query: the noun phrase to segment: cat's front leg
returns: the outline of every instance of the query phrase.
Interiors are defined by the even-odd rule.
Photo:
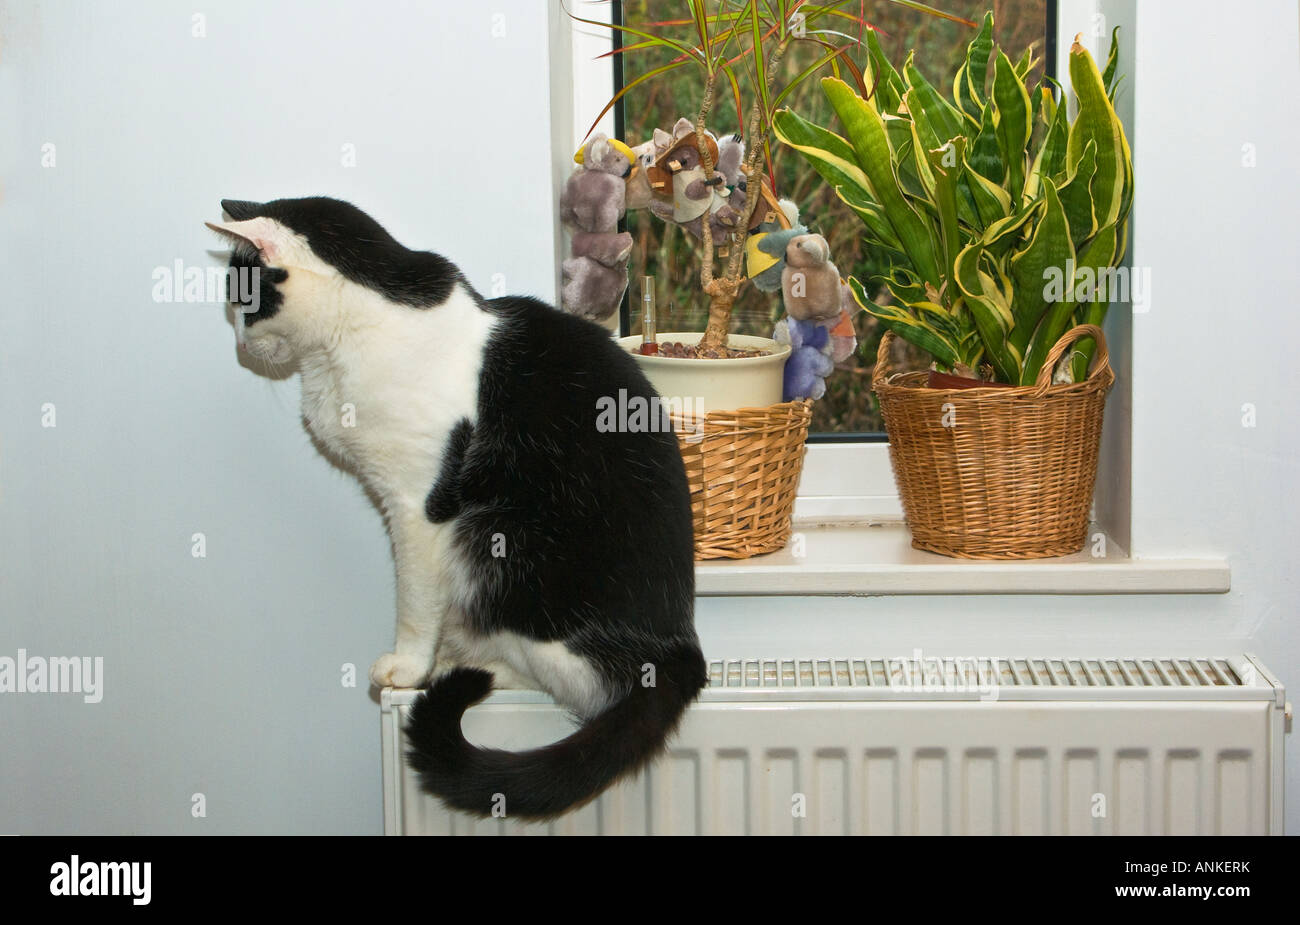
[[[394,651],[378,658],[370,669],[370,680],[378,687],[419,687],[425,683],[432,671],[448,603],[448,589],[444,576],[450,525],[436,525],[421,517],[412,517],[394,521],[391,526],[396,570],[397,598],[396,638]]]

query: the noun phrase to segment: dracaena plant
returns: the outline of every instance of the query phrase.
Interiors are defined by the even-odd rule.
[[[926,80],[909,55],[900,72],[888,62],[873,32],[867,37],[870,93],[860,94],[842,81],[826,77],[821,85],[844,129],[843,137],[783,109],[773,118],[776,137],[804,156],[866,225],[865,244],[888,255],[891,271],[878,279],[893,298],[892,304],[875,304],[855,277],[849,281],[858,302],[897,335],[931,354],[938,368],[968,373],[982,369],[998,382],[1033,384],[1051,347],[1074,323],[1102,323],[1109,300],[1107,286],[1124,254],[1133,189],[1132,157],[1113,105],[1118,47],[1114,35],[1104,73],[1076,40],[1069,53],[1069,77],[1079,105],[1073,122],[1049,78],[1031,95],[1024,81],[1034,62],[1029,50],[1015,63],[992,42],[992,14],[970,44],[948,99]],[[1067,365],[1074,381],[1084,378],[1096,344],[1082,340]]]
[[[841,29],[859,31],[868,25],[861,15],[866,3],[847,0],[716,0],[679,0],[682,17],[647,23],[612,24],[573,16],[577,21],[618,31],[629,43],[611,52],[627,58],[649,52],[669,52],[673,57],[630,80],[602,109],[591,129],[617,101],[634,88],[692,66],[702,74],[705,88],[694,120],[704,175],[711,175],[714,167],[705,138],[708,120],[715,103],[730,97],[747,147],[742,169],[749,190],[757,191],[771,165],[769,142],[774,114],[792,91],[827,66],[838,79],[842,73],[851,77],[862,92],[868,92],[864,76],[848,52],[859,41]],[[732,241],[714,242],[708,220],[702,224],[700,286],[709,299],[708,324],[700,345],[710,347],[725,346],[734,302],[744,281],[745,233],[732,234]],[[887,0],[913,10],[972,26],[976,24],[912,0]],[[804,68],[783,68],[787,53],[795,46],[807,46],[814,55]],[[739,228],[748,228],[759,195],[748,195]],[[717,256],[725,243],[727,256],[719,272]],[[677,39],[684,27],[690,30],[690,39]],[[664,113],[668,124],[679,114]]]

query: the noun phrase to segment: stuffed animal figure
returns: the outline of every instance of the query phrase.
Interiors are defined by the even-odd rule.
[[[683,117],[674,125],[671,144],[660,153],[648,172],[651,188],[662,194],[667,193],[670,197],[669,201],[655,200],[650,206],[652,212],[661,219],[679,224],[685,224],[705,214],[709,209],[715,195],[715,187],[723,184],[720,175],[712,184],[704,170],[698,144],[698,137],[690,120]],[[705,134],[712,161],[716,162],[718,155],[717,143],[711,134]]]
[[[791,240],[807,233],[807,227],[797,224],[789,229],[782,229],[777,226],[774,230],[752,234],[748,240],[747,267],[752,282],[760,291],[773,292],[782,289],[782,277],[786,267],[786,250]]]
[[[621,266],[628,261],[633,247],[633,238],[629,232],[614,233],[594,232],[577,232],[572,237],[571,253],[574,258],[587,258],[607,267]]]
[[[560,203],[562,221],[573,229],[572,257],[562,262],[561,306],[568,312],[597,320],[604,320],[617,309],[627,285],[626,264],[632,249],[631,235],[617,232],[618,222],[625,210],[627,180],[637,162],[637,155],[622,142],[598,132],[574,157],[580,166],[565,184]]]
[[[685,196],[684,183],[678,183],[677,174],[690,169],[699,163],[697,153],[697,137],[686,128],[687,119],[679,119],[671,134],[656,128],[651,139],[653,143],[653,157],[646,169],[647,182],[653,194],[649,207],[656,217],[669,222],[674,222],[679,200]],[[701,215],[705,205],[702,201],[698,205]],[[689,205],[689,209],[694,210],[697,205]],[[683,177],[682,181],[689,181],[690,177]]]
[[[636,158],[631,149],[617,139],[610,139],[602,133],[597,133],[574,157],[581,166],[567,181],[560,197],[561,220],[577,231],[596,232],[614,232],[624,212],[626,191],[625,179],[631,171]]]
[[[857,347],[856,331],[851,321],[857,312],[863,310],[854,297],[852,290],[847,283],[841,283],[840,297],[841,311],[838,319],[829,329],[831,345],[831,359],[837,364],[845,361],[853,354]]]
[[[715,243],[723,241],[727,235],[739,231],[746,203],[747,188],[745,176],[741,170],[744,152],[744,143],[740,136],[732,134],[718,143],[718,153],[712,184],[713,197],[708,212],[712,237]],[[702,240],[702,216],[683,225],[686,231]]]
[[[650,169],[672,143],[672,137],[661,129],[656,128],[651,138],[631,149],[634,159],[633,166],[626,180],[625,207],[627,211],[648,208],[659,193],[650,186]]]
[[[830,260],[829,246],[825,238],[818,234],[805,234],[790,238],[785,251],[785,267],[781,275],[782,290],[786,311],[792,318],[802,321],[809,320],[823,322],[837,319],[842,309],[840,276],[838,270]]]
[[[856,348],[857,342],[852,317],[860,308],[849,286],[839,279],[838,271],[830,260],[829,246],[822,235],[795,232],[791,230],[766,233],[767,251],[776,242],[785,241],[784,266],[781,272],[781,286],[787,314],[777,325],[772,337],[779,342],[790,344],[792,351],[784,370],[784,400],[822,397],[825,392],[825,378],[835,369],[835,364],[848,359]]]
[[[627,286],[626,265],[633,247],[633,239],[629,233],[579,232],[574,234],[572,241],[572,257],[562,262],[562,305],[569,313],[599,321],[606,319],[618,308]]]
[[[684,116],[675,124],[668,145],[661,145],[663,139],[656,129],[656,160],[647,170],[647,183],[654,196],[647,207],[660,219],[678,224],[697,238],[702,238],[702,223],[707,214],[713,239],[719,243],[739,228],[745,203],[745,182],[741,167],[744,151],[743,141],[736,135],[727,136],[720,144],[712,133],[704,133],[709,156],[714,166],[711,175],[706,176],[694,124]],[[643,201],[638,189],[637,201]]]
[[[726,137],[719,142],[719,150],[717,162],[715,166],[716,171],[721,174],[727,187],[733,190],[739,186],[743,189],[744,174],[741,169],[743,161],[745,146],[741,136],[737,134],[733,134]]]
[[[799,210],[790,200],[780,199],[778,205],[791,227],[785,228],[777,221],[766,221],[758,223],[746,241],[746,273],[756,288],[764,292],[773,292],[781,289],[781,279],[785,266],[785,251],[791,239],[807,233],[807,228],[799,223]],[[756,213],[762,210],[764,203],[760,201]]]
[[[825,393],[825,379],[834,369],[834,363],[828,353],[830,349],[830,334],[826,327],[813,321],[801,321],[787,316],[777,323],[772,338],[779,343],[791,345],[791,353],[785,364],[783,378],[783,400],[820,399]]]

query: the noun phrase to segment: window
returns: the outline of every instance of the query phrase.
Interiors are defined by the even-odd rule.
[[[632,281],[649,274],[658,280],[659,331],[696,331],[704,328],[707,306],[698,286],[699,264],[693,237],[643,211],[632,211],[625,222],[636,243],[628,273]],[[854,275],[865,283],[884,266],[861,246],[861,222],[799,157],[772,139],[771,164],[778,194],[798,204],[802,222],[828,239],[834,261],[843,276]],[[828,379],[826,395],[814,405],[811,442],[883,442],[885,438],[870,380],[883,327],[864,311],[855,318],[860,349]],[[876,27],[885,51],[896,64],[914,48],[918,65],[935,87],[950,88],[973,32],[971,27],[920,13],[904,5],[879,1],[843,7]],[[633,144],[649,138],[655,127],[669,129],[678,116],[695,117],[703,87],[703,77],[694,68],[682,68],[631,90],[616,107],[613,127],[617,136]],[[991,6],[995,17],[995,39],[1002,47],[1018,51],[1033,45],[1042,59],[1028,85],[1036,86],[1046,67],[1054,68],[1054,0],[951,0],[934,4],[949,13],[977,22]],[[735,333],[768,335],[782,313],[780,296],[746,287],[736,303],[732,328]],[[666,22],[682,18],[679,0],[624,0],[613,5],[612,14],[630,23]],[[783,103],[815,123],[835,127],[834,115],[815,80],[802,83]],[[624,64],[622,54],[613,57],[617,86],[672,59],[670,55],[640,52]],[[782,65],[791,78],[817,60],[824,49],[810,42],[787,55]],[[710,127],[719,137],[741,129],[735,106],[715,105]],[[624,334],[640,331],[639,307],[625,299],[621,323]],[[928,357],[904,344],[897,361],[917,366],[928,363]],[[690,24],[680,26],[682,41],[693,42]],[[866,53],[854,54],[859,65]]]

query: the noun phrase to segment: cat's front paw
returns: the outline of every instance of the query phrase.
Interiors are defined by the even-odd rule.
[[[431,667],[423,660],[413,656],[389,653],[376,660],[370,668],[369,676],[373,684],[378,687],[413,688],[421,687]]]

